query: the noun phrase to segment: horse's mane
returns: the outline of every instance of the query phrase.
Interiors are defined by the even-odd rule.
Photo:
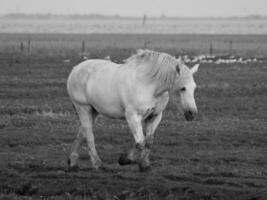
[[[178,65],[178,61],[173,57],[165,53],[160,53],[155,51],[149,50],[138,50],[137,53],[128,58],[125,62],[125,64],[131,64],[135,65],[139,74],[140,77],[143,77],[144,81],[146,81],[150,83],[152,82],[156,83],[157,86],[156,95],[166,90],[170,90],[173,87],[177,73],[176,70],[176,66]]]

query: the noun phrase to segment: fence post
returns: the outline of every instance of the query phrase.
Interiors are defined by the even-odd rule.
[[[81,50],[83,54],[85,51],[85,41],[83,39],[82,44],[82,49]]]
[[[28,40],[28,53],[30,53],[31,49],[31,42],[32,41]]]
[[[210,56],[214,55],[213,54],[213,46],[211,41],[210,43],[209,52]]]
[[[23,42],[20,42],[20,52],[22,53],[24,50],[24,46]]]
[[[233,41],[231,39],[229,42],[229,54],[232,55],[233,45]]]
[[[151,43],[151,41],[147,41],[147,39],[144,43],[144,49],[145,49],[149,46],[147,45]]]
[[[144,26],[146,24],[147,16],[145,15],[143,16],[142,25]]]

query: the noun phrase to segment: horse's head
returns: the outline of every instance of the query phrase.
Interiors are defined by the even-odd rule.
[[[196,86],[196,84],[192,75],[198,71],[199,64],[196,64],[190,69],[183,63],[179,60],[178,59],[178,64],[176,68],[178,74],[176,82],[176,87],[180,96],[181,102],[181,103],[186,120],[189,121],[193,120],[197,113],[197,108],[194,97],[194,93]]]

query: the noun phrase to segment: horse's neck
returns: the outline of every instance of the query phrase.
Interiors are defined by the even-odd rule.
[[[145,75],[138,73],[135,70],[136,75],[135,80],[133,84],[138,86],[140,90],[144,90],[148,91],[155,97],[161,96],[163,93],[171,91],[170,90],[171,86],[169,85],[162,84],[156,80],[149,80]],[[130,73],[132,73],[131,71]]]
[[[166,86],[156,86],[155,88],[154,95],[155,97],[160,96],[166,92],[170,93],[171,89],[171,88],[172,87],[168,86],[164,85]]]
[[[157,84],[159,83],[156,81],[148,81],[145,76],[140,76],[142,77],[136,77],[136,78],[133,84],[136,86],[138,86],[138,89],[141,90],[147,91],[149,93],[153,96],[156,97],[160,96],[164,93],[166,92],[170,92],[170,87],[166,85]]]

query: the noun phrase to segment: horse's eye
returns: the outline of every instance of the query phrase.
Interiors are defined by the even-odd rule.
[[[186,91],[186,89],[187,88],[183,87],[180,89],[182,92]]]

